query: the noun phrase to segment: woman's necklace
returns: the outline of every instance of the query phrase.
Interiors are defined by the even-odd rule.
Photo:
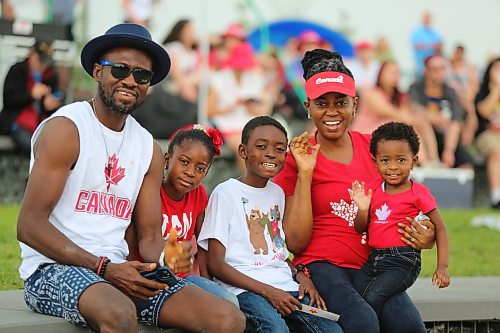
[[[110,156],[105,138],[102,128],[102,125],[97,115],[95,105],[95,100],[96,99],[92,98],[89,104],[91,104],[92,110],[96,118],[101,134],[105,146],[107,162],[106,165],[106,169],[107,177],[110,178],[112,169],[113,169],[112,162],[112,156]],[[118,155],[121,149],[124,142],[125,135],[125,131],[122,136],[122,139],[120,145],[118,149],[115,153],[114,156]]]

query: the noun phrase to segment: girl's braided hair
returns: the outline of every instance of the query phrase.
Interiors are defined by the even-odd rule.
[[[354,78],[350,70],[344,65],[343,60],[341,56],[338,52],[334,52],[322,49],[317,49],[306,52],[301,62],[303,69],[303,78],[306,80],[318,73],[324,72],[331,71],[339,72],[347,75],[354,79]]]

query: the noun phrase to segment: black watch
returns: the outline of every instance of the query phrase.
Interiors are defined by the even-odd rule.
[[[295,282],[299,283],[296,278],[297,278],[297,275],[299,271],[298,270],[295,266],[292,270],[292,277]]]

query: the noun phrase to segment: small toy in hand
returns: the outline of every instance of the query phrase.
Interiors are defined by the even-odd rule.
[[[178,243],[177,238],[177,233],[175,228],[171,228],[169,232],[169,235],[165,245],[163,253],[164,253],[164,257],[165,265],[173,269],[174,267],[175,262],[180,254],[182,254],[182,248],[181,244]]]

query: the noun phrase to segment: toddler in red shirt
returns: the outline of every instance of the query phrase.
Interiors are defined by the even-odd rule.
[[[434,198],[426,187],[410,178],[410,172],[417,163],[419,147],[419,139],[412,126],[402,123],[391,122],[381,126],[374,131],[370,144],[370,149],[376,168],[382,179],[370,185],[366,194],[364,182],[355,181],[349,191],[351,198],[359,208],[353,225],[359,233],[368,232],[368,243],[372,249],[368,260],[353,283],[355,288],[379,315],[386,298],[409,288],[415,281],[421,271],[421,261],[420,252],[402,241],[398,229],[398,223],[407,223],[408,217],[417,217],[426,214],[435,225],[438,254],[438,265],[431,282],[441,288],[447,287],[450,282],[448,267],[449,246],[446,228]]]

